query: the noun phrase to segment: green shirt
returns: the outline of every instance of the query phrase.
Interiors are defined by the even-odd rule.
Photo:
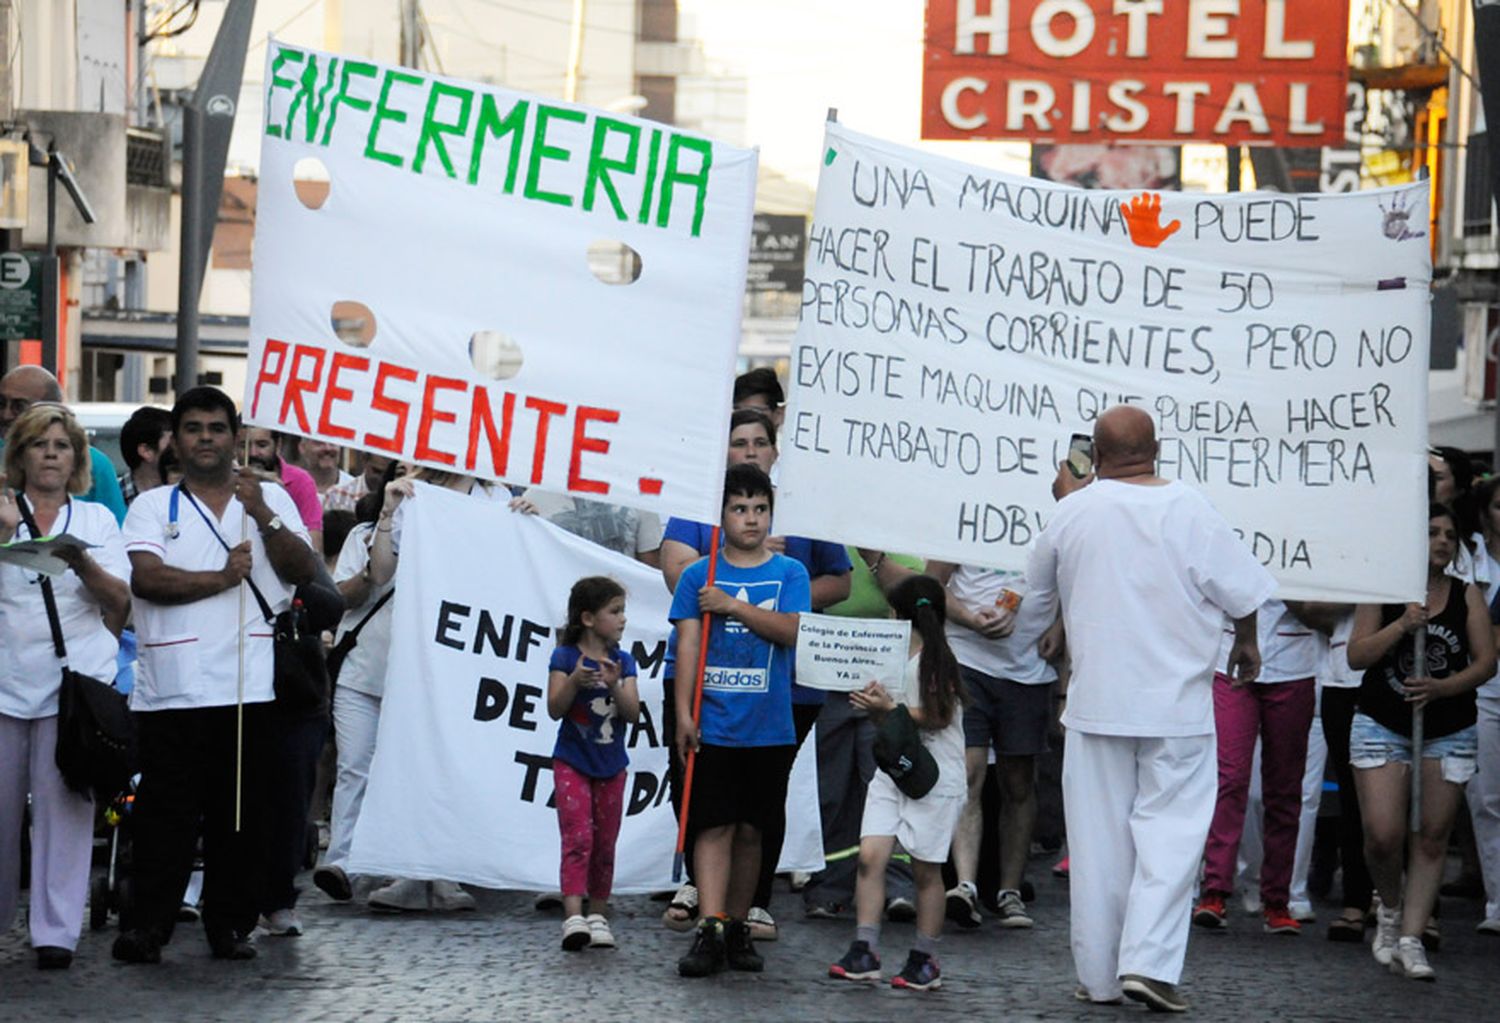
[[[844,600],[825,609],[824,614],[860,618],[888,618],[890,609],[883,592],[864,560],[859,555],[855,547],[850,546],[847,551],[853,567],[850,595]],[[925,563],[923,559],[905,555],[887,553],[887,560],[918,572],[923,571]]]

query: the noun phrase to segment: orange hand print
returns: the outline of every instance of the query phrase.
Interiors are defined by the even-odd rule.
[[[1121,203],[1121,209],[1132,242],[1139,247],[1156,248],[1181,228],[1181,220],[1174,220],[1164,226],[1160,224],[1161,198],[1157,193],[1144,192],[1127,203]]]

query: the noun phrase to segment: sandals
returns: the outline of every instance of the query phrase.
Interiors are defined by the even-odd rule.
[[[1365,926],[1363,919],[1350,919],[1342,916],[1334,919],[1329,925],[1326,932],[1327,940],[1332,942],[1349,943],[1360,943],[1364,942]]]
[[[686,932],[694,929],[699,913],[699,900],[698,891],[692,883],[684,883],[674,894],[668,907],[662,915],[662,922],[668,929],[678,932]]]

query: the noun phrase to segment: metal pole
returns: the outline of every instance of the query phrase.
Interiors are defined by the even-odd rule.
[[[41,263],[40,301],[42,344],[42,367],[55,376],[57,372],[59,339],[58,334],[59,275],[56,241],[56,194],[58,178],[58,163],[55,140],[48,145],[46,213],[47,222],[45,250]]]
[[[1242,185],[1242,156],[1240,147],[1236,145],[1226,146],[1227,168],[1227,191],[1233,193],[1241,191]]]
[[[1409,829],[1413,834],[1420,833],[1422,817],[1421,805],[1423,788],[1421,767],[1424,741],[1424,708],[1418,707],[1413,710],[1412,731],[1412,769],[1410,783]],[[1425,626],[1414,634],[1414,657],[1413,672],[1424,678],[1427,673],[1426,653],[1427,639],[1427,630]]]
[[[203,160],[203,112],[193,103],[180,108],[183,121],[183,141],[179,291],[176,339],[176,363],[175,390],[178,397],[198,382],[198,349],[201,251],[200,242],[202,212],[201,191],[201,168]]]
[[[586,0],[574,0],[570,37],[569,53],[563,99],[568,102],[576,102],[581,68],[581,58],[583,41]]]

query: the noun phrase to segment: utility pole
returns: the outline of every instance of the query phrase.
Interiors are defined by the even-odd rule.
[[[413,68],[419,68],[422,45],[422,38],[418,8],[418,0],[400,0],[400,51],[399,60],[402,65]]]
[[[581,69],[581,61],[586,9],[586,0],[574,0],[570,36],[569,54],[565,80],[564,99],[569,102],[576,102]]]

